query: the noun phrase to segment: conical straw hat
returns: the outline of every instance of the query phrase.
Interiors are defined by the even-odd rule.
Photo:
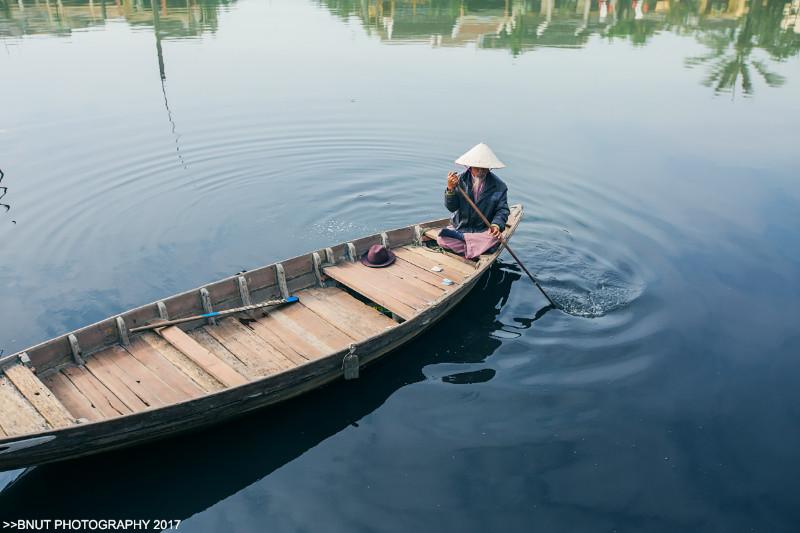
[[[483,143],[479,143],[456,160],[455,163],[469,167],[473,167],[493,169],[504,168],[506,165],[501,162],[494,153],[489,146]]]

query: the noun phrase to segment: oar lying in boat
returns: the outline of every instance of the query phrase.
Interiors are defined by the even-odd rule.
[[[143,326],[129,329],[131,333],[159,328],[206,318],[216,318],[267,307],[297,302],[299,298],[295,296],[290,296],[284,299],[277,299],[226,310],[208,313],[166,321],[159,321]]]
[[[515,260],[545,297],[553,308],[558,309],[558,307],[540,285],[537,279],[532,275],[513,251],[501,234],[498,239],[505,245],[505,247]],[[465,199],[478,215],[487,227],[488,229],[491,225],[490,222],[480,210],[466,192],[462,189],[460,185],[455,186]]]

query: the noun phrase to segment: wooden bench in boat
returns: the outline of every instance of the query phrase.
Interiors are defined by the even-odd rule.
[[[448,222],[444,219],[360,239],[239,275],[122,314],[0,360],[0,468],[18,467],[83,455],[144,440],[225,418],[299,393],[341,376],[343,363],[348,354],[357,354],[359,366],[406,342],[444,314],[465,295],[499,251],[474,262],[420,245]],[[300,301],[250,316],[198,320],[130,335],[128,330],[159,319],[180,318],[290,295],[297,295]],[[366,267],[357,260],[373,243],[386,242],[398,257],[390,267],[376,269]],[[506,233],[510,237],[522,216],[522,208],[514,205]]]

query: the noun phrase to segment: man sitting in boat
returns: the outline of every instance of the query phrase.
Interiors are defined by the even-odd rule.
[[[436,242],[442,247],[471,259],[475,258],[486,252],[492,252],[499,243],[500,234],[504,230],[510,212],[507,200],[507,185],[490,170],[506,167],[485,143],[480,143],[461,156],[455,162],[468,168],[460,175],[454,172],[448,174],[445,195],[445,206],[451,213],[451,225],[441,230]],[[488,229],[479,215],[458,190],[459,186],[471,198],[490,223]]]

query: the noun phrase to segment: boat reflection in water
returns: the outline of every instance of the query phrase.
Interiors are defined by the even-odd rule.
[[[394,393],[403,387],[429,379],[448,384],[472,384],[486,381],[495,375],[492,369],[473,370],[500,347],[501,341],[495,333],[506,327],[497,318],[511,291],[512,284],[522,276],[515,265],[496,262],[470,294],[433,329],[364,371],[360,379],[332,384],[282,404],[262,410],[229,423],[151,444],[76,460],[28,469],[0,493],[0,508],[13,511],[14,519],[81,517],[138,518],[164,517],[186,519],[254,483],[376,410]],[[460,363],[470,367],[470,372],[455,373],[439,378],[427,378],[422,369],[429,365]],[[436,333],[442,330],[460,330],[467,321],[470,325],[470,350],[453,350],[453,336]],[[530,327],[532,317],[516,318],[513,329]],[[45,506],[41,505],[41,494],[59,494]]]

